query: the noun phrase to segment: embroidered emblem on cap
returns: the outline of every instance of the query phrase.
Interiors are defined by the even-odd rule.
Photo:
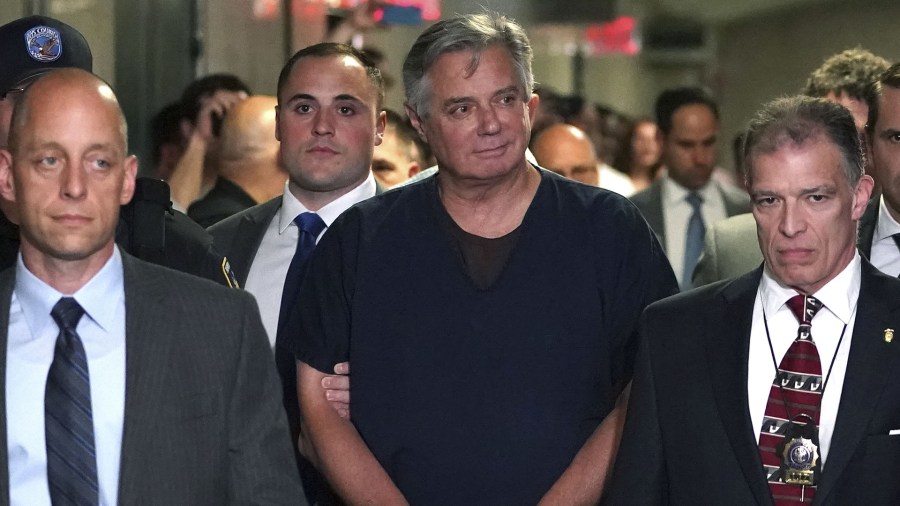
[[[60,57],[62,50],[62,43],[59,31],[53,28],[45,26],[36,26],[25,33],[26,44],[29,55],[35,60],[41,62],[51,62],[56,60]]]

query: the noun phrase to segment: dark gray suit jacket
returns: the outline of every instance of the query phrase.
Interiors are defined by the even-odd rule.
[[[636,205],[652,229],[656,234],[665,251],[666,245],[664,218],[664,210],[662,204],[662,191],[663,179],[657,179],[646,189],[631,196],[630,200]],[[720,191],[725,205],[726,215],[730,217],[739,214],[750,212],[751,208],[749,197],[743,190],[713,181],[711,183]]]
[[[126,315],[126,394],[118,498],[119,505],[148,505],[297,504],[303,494],[293,461],[286,422],[279,400],[280,395],[270,351],[255,303],[250,295],[202,279],[146,263],[123,254]],[[10,302],[15,280],[15,266],[0,273],[0,350],[0,383],[6,379],[6,357]],[[6,419],[1,417],[0,432],[5,437],[0,452],[0,506],[9,504],[9,484]],[[0,402],[5,410],[5,386],[0,389]]]
[[[623,437],[608,491],[608,505],[709,504],[772,505],[772,499],[765,478],[748,407],[747,382],[749,340],[754,302],[762,270],[758,269],[739,278],[703,287],[649,305],[641,320],[641,348],[638,355]],[[900,341],[885,342],[884,329],[900,329],[900,281],[882,274],[863,259],[858,309],[836,424],[814,505],[900,505],[900,437],[888,433],[900,427]]]

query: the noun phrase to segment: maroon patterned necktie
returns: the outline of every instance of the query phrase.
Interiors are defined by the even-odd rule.
[[[823,306],[821,302],[810,296],[796,295],[786,302],[799,322],[798,335],[782,359],[770,390],[761,431],[759,449],[766,476],[776,506],[802,506],[812,503],[816,487],[783,483],[782,466],[785,457],[776,450],[783,445],[786,431],[792,419],[797,424],[798,415],[805,415],[818,426],[822,391],[822,369],[818,352],[810,334],[811,320]]]

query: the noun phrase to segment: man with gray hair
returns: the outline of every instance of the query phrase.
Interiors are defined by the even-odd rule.
[[[560,504],[597,503],[606,471],[616,447],[622,412],[615,404],[630,378],[637,318],[647,304],[677,291],[674,276],[653,234],[632,204],[617,194],[573,182],[528,164],[524,155],[538,98],[533,93],[530,44],[521,27],[498,13],[454,17],[431,26],[415,42],[404,64],[408,114],[419,135],[430,144],[440,168],[436,175],[358,204],[336,220],[317,248],[301,293],[300,330],[294,337],[300,406],[313,454],[328,480],[349,504],[536,504],[542,500]],[[336,364],[350,359],[353,367],[352,422],[338,417],[319,384]],[[396,305],[395,294],[436,303],[413,308]]]
[[[811,73],[802,92],[806,96],[823,98],[846,107],[852,113],[857,131],[863,136],[868,112],[872,104],[865,91],[890,65],[888,61],[864,49],[858,47],[840,52],[827,58],[822,65]],[[755,224],[752,216],[748,213],[735,216],[714,224],[707,232],[704,248],[693,275],[694,287],[720,280],[738,276],[751,270],[761,263],[762,259],[753,239]],[[861,221],[859,249],[868,257],[875,222],[873,208],[877,208],[877,200]],[[884,161],[873,161],[870,157],[867,161],[866,171],[876,180],[876,186],[881,183],[877,164]],[[897,257],[897,268],[900,273],[900,256]],[[873,263],[880,267],[878,261]]]
[[[900,499],[899,465],[896,448],[900,418],[900,388],[895,376],[900,364],[900,349],[892,342],[900,321],[900,282],[876,270],[856,249],[857,227],[873,187],[872,178],[864,174],[863,149],[851,115],[844,107],[822,99],[794,96],[769,103],[750,124],[743,156],[764,265],[737,279],[719,282],[649,306],[642,317],[641,342],[622,441],[610,487],[609,504],[830,504],[897,504]]]

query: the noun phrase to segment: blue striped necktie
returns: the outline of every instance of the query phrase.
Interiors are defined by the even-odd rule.
[[[686,196],[686,200],[690,205],[692,209],[692,213],[689,219],[686,237],[683,267],[683,271],[681,279],[681,290],[687,290],[693,287],[692,280],[692,275],[698,260],[701,255],[704,246],[705,228],[702,216],[701,209],[703,201],[702,197],[696,192],[691,192]]]
[[[53,506],[68,505],[97,505],[99,497],[89,375],[86,354],[76,329],[84,311],[74,298],[62,297],[53,308],[51,314],[60,329],[55,348],[54,357],[48,375],[45,394],[45,433],[48,485]]]

